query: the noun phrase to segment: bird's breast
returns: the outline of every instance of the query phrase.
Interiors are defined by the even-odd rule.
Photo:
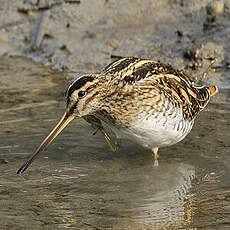
[[[144,117],[140,119],[134,124],[126,128],[111,127],[119,138],[123,138],[130,139],[135,141],[143,146],[150,148],[160,147],[172,145],[184,139],[186,135],[190,132],[194,122],[190,120],[185,120],[183,116],[183,112],[181,108],[178,108],[172,111],[168,110],[163,112],[156,112],[148,116],[144,116]]]

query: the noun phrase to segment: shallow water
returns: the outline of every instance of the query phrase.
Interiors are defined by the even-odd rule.
[[[83,119],[75,120],[33,163],[23,176],[16,175],[16,170],[27,157],[31,154],[61,117],[65,107],[64,93],[69,81],[68,77],[49,68],[23,58],[16,57],[12,58],[5,57],[0,60],[0,97],[1,101],[0,116],[0,223],[3,229],[32,229],[57,229],[192,229],[230,229],[230,223],[230,122],[229,116],[230,106],[230,89],[226,86],[212,101],[206,110],[200,114],[192,131],[186,139],[177,145],[160,150],[160,167],[154,167],[150,151],[130,142],[123,142],[120,151],[116,153],[111,152],[101,134],[92,135],[94,131]]]

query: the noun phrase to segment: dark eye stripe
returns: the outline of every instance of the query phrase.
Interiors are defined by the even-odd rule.
[[[85,85],[86,83],[90,81],[91,83],[94,79],[94,78],[90,76],[86,76],[84,77],[83,77],[75,81],[69,88],[67,92],[67,97],[71,97],[70,96],[75,90],[79,89]]]

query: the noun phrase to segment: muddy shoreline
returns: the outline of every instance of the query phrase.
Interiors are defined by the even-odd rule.
[[[56,0],[49,1],[43,0],[32,0],[22,1],[12,0],[8,1],[0,0],[0,19],[0,55],[21,55],[42,63],[59,70],[81,73],[100,70],[104,65],[110,63],[112,55],[145,57],[163,61],[171,64],[176,68],[186,69],[192,76],[199,78],[210,64],[210,59],[216,59],[215,67],[210,81],[216,83],[224,78],[229,83],[229,77],[230,47],[229,43],[230,21],[230,5],[228,0],[217,1],[205,0],[201,2],[197,0],[187,1],[173,1],[165,0],[159,1],[147,0],[143,1],[137,0],[133,1],[129,0],[124,1],[106,0],[78,1]]]

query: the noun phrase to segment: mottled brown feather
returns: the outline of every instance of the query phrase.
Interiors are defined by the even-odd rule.
[[[160,62],[131,57],[129,58],[123,58],[116,61],[107,66],[102,72],[103,75],[111,75],[115,77],[119,77],[119,81],[124,81],[124,84],[138,84],[138,82],[142,80],[147,79],[151,80],[151,84],[155,86],[158,90],[168,98],[168,100],[182,107],[184,114],[184,118],[190,120],[194,119],[201,110],[209,103],[210,97],[214,95],[218,90],[216,86],[211,86],[207,87],[203,86],[196,86],[190,79],[183,71],[174,69],[171,65],[165,64],[160,63]]]

